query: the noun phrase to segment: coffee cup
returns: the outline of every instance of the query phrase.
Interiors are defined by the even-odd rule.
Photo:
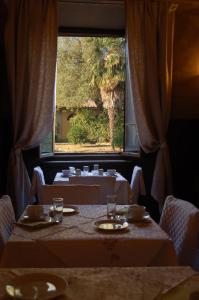
[[[107,169],[107,174],[111,176],[114,176],[116,173],[116,169]]]
[[[102,176],[103,176],[104,172],[104,169],[100,168],[102,169],[99,169],[99,175]]]
[[[67,177],[69,176],[70,172],[70,170],[65,169],[63,170],[62,171],[62,176]]]
[[[81,169],[76,169],[76,176],[81,176]]]
[[[75,167],[69,166],[69,170],[70,174],[74,174],[75,172]]]
[[[26,208],[26,213],[29,219],[40,219],[44,214],[44,209],[42,205],[28,205]]]
[[[143,219],[145,212],[145,208],[146,210],[145,206],[137,205],[138,204],[134,204],[130,206],[128,210],[128,218],[133,220],[136,221],[141,221]]]

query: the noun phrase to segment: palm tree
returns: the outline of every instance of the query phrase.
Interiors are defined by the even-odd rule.
[[[103,104],[103,107],[107,109],[109,121],[110,139],[111,145],[113,145],[114,129],[114,123],[116,112],[116,108],[121,107],[123,101],[121,101],[124,95],[123,89],[124,81],[125,54],[124,47],[124,38],[112,38],[90,38],[86,41],[87,47],[89,46],[89,51],[86,52],[88,56],[87,59],[87,70],[90,74],[90,83],[92,86],[97,85],[100,90],[101,99]]]

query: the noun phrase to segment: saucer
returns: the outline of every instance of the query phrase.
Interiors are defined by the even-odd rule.
[[[46,215],[42,215],[37,217],[32,217],[28,215],[24,215],[20,220],[20,221],[25,222],[37,222],[46,221]]]
[[[78,214],[79,212],[79,211],[78,207],[71,205],[64,205],[63,210],[63,214],[65,215],[69,215]]]
[[[71,215],[78,214],[79,212],[79,208],[75,206],[71,205],[64,205],[63,210],[63,215]],[[50,214],[53,214],[54,208],[53,210],[53,206],[50,206],[49,211],[50,209]]]
[[[54,274],[46,273],[30,273],[28,274],[20,275],[11,280],[5,287],[6,292],[8,296],[14,299],[36,299],[41,300],[54,299],[64,294],[65,291],[68,284],[63,278]]]
[[[55,221],[50,217],[46,217],[45,220],[35,221],[28,221],[23,219],[25,218],[21,218],[17,223],[15,223],[16,225],[21,227],[25,229],[35,230],[47,227],[55,224],[59,224],[60,223]]]
[[[131,217],[126,218],[128,219],[128,222],[150,222],[151,221],[150,216],[151,215],[147,212],[146,211],[141,219],[135,219]]]
[[[112,220],[106,219],[108,220],[103,220],[97,221],[95,222],[95,226],[96,226],[98,230],[100,230],[108,232],[122,231],[127,229],[128,228],[128,224],[127,222],[123,222],[120,220]]]

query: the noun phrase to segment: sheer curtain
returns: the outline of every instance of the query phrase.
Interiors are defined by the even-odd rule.
[[[20,215],[26,205],[32,201],[32,199],[29,194],[30,188],[30,180],[22,156],[22,150],[26,150],[38,146],[51,129],[53,121],[54,94],[57,42],[57,4],[55,0],[42,0],[38,1],[32,0],[10,0],[8,3],[8,10],[9,14],[5,32],[5,40],[8,71],[12,103],[12,123],[14,135],[13,146],[10,154],[8,178],[8,190],[12,198],[16,216]]]
[[[132,105],[134,105],[135,115],[139,138],[141,147],[145,153],[157,152],[156,163],[153,178],[151,194],[158,202],[161,211],[165,196],[171,193],[171,175],[169,155],[166,137],[170,114],[171,102],[172,74],[173,46],[174,27],[175,15],[175,6],[170,3],[146,0],[126,0],[127,32],[128,53],[130,76],[130,87],[132,94]]]

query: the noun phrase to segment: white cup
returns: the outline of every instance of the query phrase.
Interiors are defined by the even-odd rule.
[[[69,170],[70,174],[74,174],[75,172],[75,167],[69,166]]]
[[[104,169],[99,169],[99,175],[102,176],[103,176],[104,172]]]
[[[116,169],[107,169],[107,174],[111,176],[115,175],[116,173]]]
[[[31,219],[37,219],[41,218],[44,214],[44,209],[42,205],[28,205],[26,208],[26,212],[27,216]]]
[[[76,169],[76,174],[77,176],[81,176],[81,169]]]
[[[69,177],[70,171],[70,170],[65,169],[63,170],[62,171],[62,176],[67,177]]]
[[[146,210],[145,206],[141,206],[136,204],[134,204],[130,206],[128,210],[128,218],[136,221],[140,221],[143,219],[145,212],[145,208]]]
[[[83,166],[83,170],[84,174],[88,174],[89,172],[89,166]]]

